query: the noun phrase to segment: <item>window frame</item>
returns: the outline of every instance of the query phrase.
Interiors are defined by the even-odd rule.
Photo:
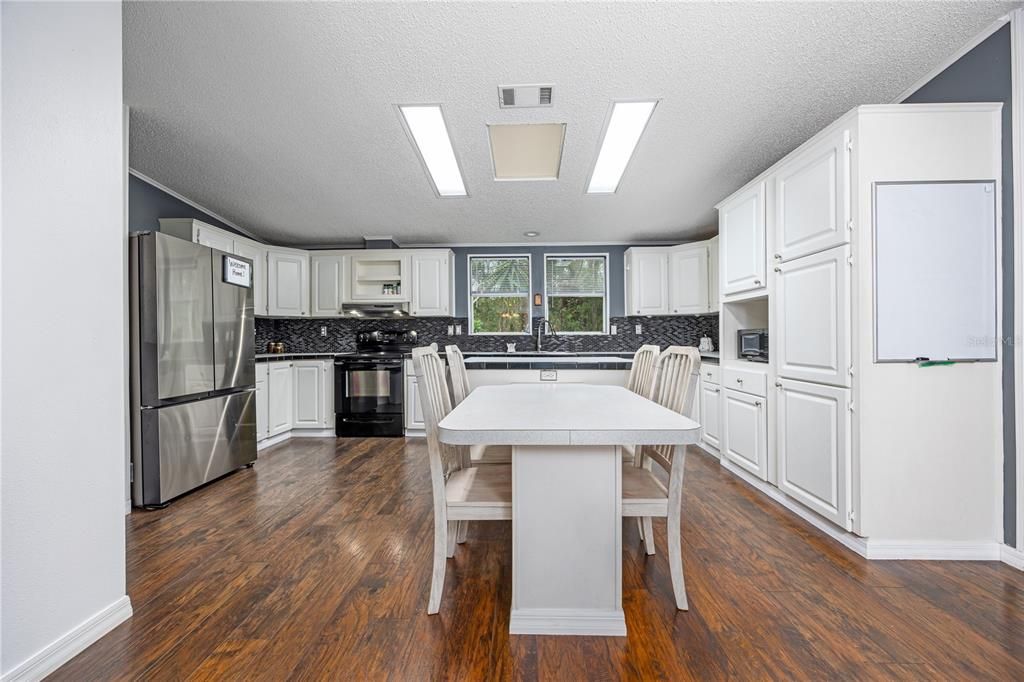
[[[610,327],[610,270],[610,253],[606,252],[576,253],[578,252],[552,253],[545,252],[543,258],[544,262],[543,275],[544,299],[544,319],[550,322],[549,311],[549,301],[547,271],[547,262],[549,258],[593,258],[602,257],[605,261],[605,278],[603,298],[603,329],[599,331],[563,331],[552,324],[552,328],[557,335],[608,335]],[[577,296],[583,298],[596,298],[596,296]]]
[[[467,288],[467,321],[468,326],[467,335],[478,336],[531,336],[533,324],[532,283],[532,258],[530,253],[499,253],[495,254],[483,253],[467,254],[466,266]],[[475,332],[474,327],[472,277],[472,262],[474,258],[526,258],[529,276],[529,287],[526,293],[528,325],[525,331],[517,333],[507,332]],[[483,294],[487,297],[500,297],[502,296]]]

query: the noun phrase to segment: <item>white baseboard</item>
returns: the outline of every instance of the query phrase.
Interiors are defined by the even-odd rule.
[[[774,486],[753,476],[746,471],[725,459],[720,459],[721,465],[742,480],[785,508],[809,523],[813,526],[849,549],[867,558],[867,540],[837,527],[787,496],[780,490]]]
[[[1024,551],[1010,547],[1006,545],[1000,545],[1000,561],[1020,570],[1024,571]]]
[[[41,680],[133,615],[130,598],[125,595],[69,632],[47,646],[0,677],[0,682],[31,681]]]
[[[623,610],[599,611],[588,609],[511,609],[509,631],[512,635],[571,635],[594,636],[627,636]]]
[[[269,437],[261,441],[257,441],[257,451],[259,451],[288,440],[291,438],[291,431]]]
[[[940,541],[875,540],[868,538],[867,543],[867,558],[873,560],[931,560],[964,561],[1000,560],[999,543]]]
[[[870,560],[935,560],[958,561],[1001,561],[1024,568],[1024,553],[996,543],[922,540],[891,540],[862,538],[836,526],[789,497],[776,487],[753,476],[741,468],[723,459],[720,464],[746,483],[853,551]]]
[[[309,429],[297,428],[283,433],[269,437],[257,442],[257,451],[259,451],[286,441],[292,438],[336,438],[336,433],[334,429],[323,429],[315,428]]]

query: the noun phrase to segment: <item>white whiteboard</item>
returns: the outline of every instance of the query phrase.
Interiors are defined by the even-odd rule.
[[[875,361],[880,362],[911,362],[919,358],[934,360],[995,360],[997,356],[996,210],[994,181],[963,182],[876,183],[874,188],[875,322]]]

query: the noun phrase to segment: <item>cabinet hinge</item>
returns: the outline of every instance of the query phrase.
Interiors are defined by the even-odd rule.
[[[852,219],[851,219],[847,221],[846,225],[846,229],[849,231],[853,231],[854,227],[854,224]]]
[[[847,151],[852,151],[854,147],[852,140],[850,140],[846,142],[846,147]]]
[[[848,265],[853,266],[854,264],[854,258],[853,256],[849,256],[847,259],[847,261]]]
[[[134,463],[130,461],[129,466],[129,482],[134,482]]]
[[[848,410],[851,412],[855,412],[855,407],[854,402],[851,398],[848,403]]]
[[[854,521],[856,517],[855,515],[855,511],[851,510],[848,513],[848,520],[852,522],[853,521]]]
[[[854,368],[852,365],[848,367],[848,373],[850,377],[854,376]]]

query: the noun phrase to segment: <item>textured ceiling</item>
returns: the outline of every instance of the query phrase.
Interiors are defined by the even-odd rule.
[[[889,102],[1016,3],[985,2],[580,4],[576,3],[126,3],[124,8],[125,101],[131,108],[130,166],[270,241],[293,244],[352,244],[365,235],[392,235],[401,243],[524,242],[523,231],[538,230],[544,243],[686,239],[714,232],[714,204],[841,114],[859,104]],[[558,181],[493,182],[486,123],[565,122],[567,126],[561,173]],[[443,103],[470,197],[437,199],[400,122],[395,103]],[[612,99],[662,98],[616,195],[586,197],[584,190]],[[498,84],[554,83],[554,108],[499,110]]]

